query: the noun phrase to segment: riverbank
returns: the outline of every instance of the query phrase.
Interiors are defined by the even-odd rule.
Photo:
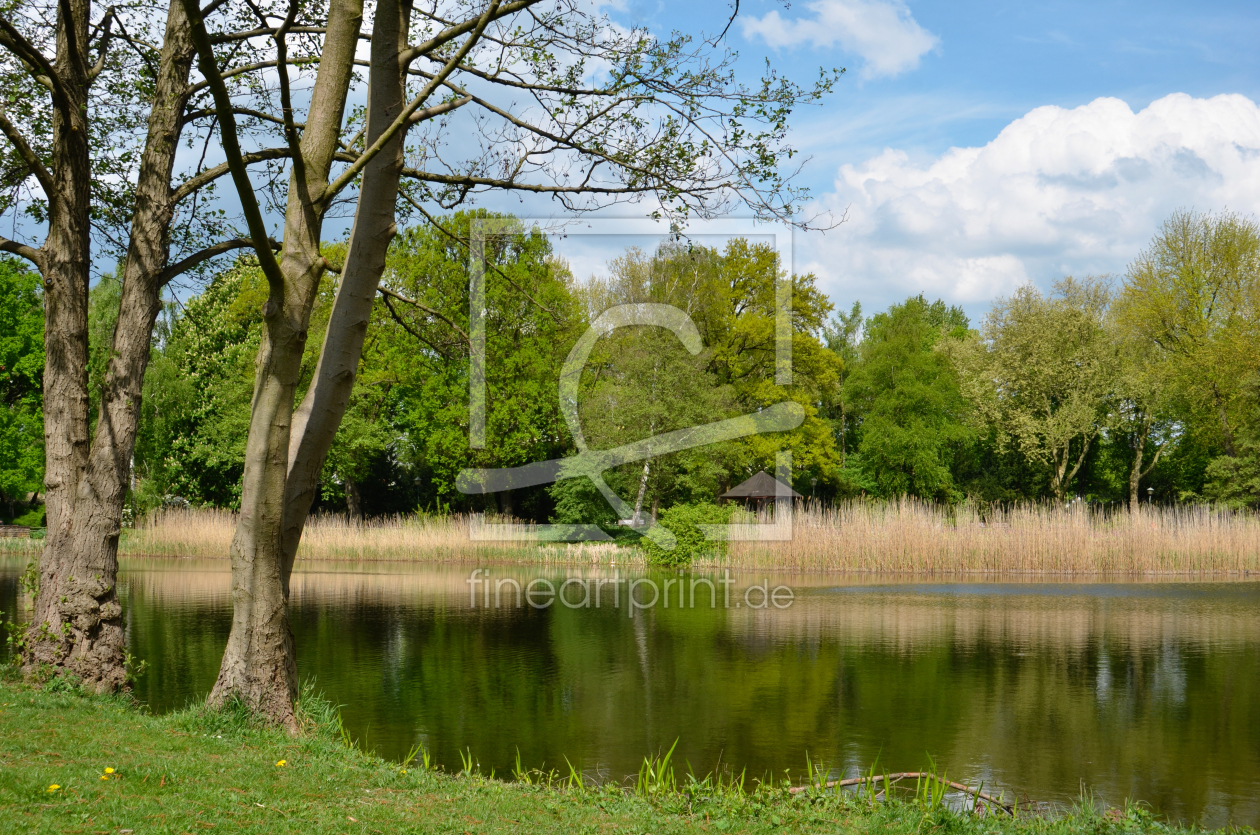
[[[1195,506],[1144,508],[1135,513],[1035,504],[999,510],[968,505],[948,508],[910,499],[797,508],[774,540],[730,542],[724,550],[696,560],[695,567],[810,572],[852,572],[882,574],[957,574],[1242,577],[1260,573],[1260,514]],[[334,516],[312,518],[305,530],[297,558],[314,561],[390,561],[424,563],[513,563],[527,565],[609,565],[643,567],[645,552],[631,544],[606,542],[564,544],[488,538],[502,534],[502,527],[485,528],[481,516],[390,516],[353,524]],[[119,548],[122,556],[227,558],[236,520],[234,513],[213,509],[175,509],[151,514],[135,528],[124,530]],[[0,539],[0,553],[36,553],[39,540]],[[533,525],[514,523],[516,535],[537,535]]]
[[[0,830],[36,833],[180,833],[206,830],[267,833],[426,832],[516,833],[571,832],[812,832],[950,833],[1190,832],[1194,829],[1166,825],[1139,807],[1099,811],[1088,807],[1050,816],[993,814],[981,816],[911,799],[890,802],[814,789],[791,794],[786,785],[739,790],[691,787],[680,770],[672,789],[667,780],[645,781],[640,788],[575,786],[566,772],[547,784],[502,781],[478,774],[450,775],[428,768],[418,759],[403,767],[349,747],[337,733],[335,713],[317,699],[303,702],[304,735],[296,739],[252,724],[239,713],[192,709],[160,717],[149,716],[119,698],[86,697],[63,688],[59,693],[10,682],[0,685]]]

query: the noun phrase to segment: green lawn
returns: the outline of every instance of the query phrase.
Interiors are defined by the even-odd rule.
[[[1139,810],[1042,818],[981,818],[940,809],[928,811],[910,802],[875,803],[848,795],[790,796],[783,787],[713,797],[704,792],[673,791],[650,801],[621,788],[585,789],[553,788],[428,771],[413,764],[406,769],[348,747],[337,734],[334,714],[315,700],[302,712],[310,731],[299,739],[252,725],[238,712],[189,711],[162,717],[149,716],[118,698],[85,697],[70,691],[53,692],[10,682],[0,684],[0,833],[197,833],[201,832],[318,833],[471,833],[876,832],[880,833],[1161,832],[1170,830]]]

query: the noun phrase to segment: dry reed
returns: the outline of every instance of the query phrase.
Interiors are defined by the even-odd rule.
[[[305,526],[297,558],[307,560],[362,561],[472,562],[485,561],[581,563],[607,563],[624,554],[608,543],[586,543],[545,547],[525,541],[480,541],[471,539],[471,520],[470,516],[393,516],[353,523],[340,516],[313,516]],[[125,556],[146,556],[227,558],[237,519],[236,513],[217,509],[172,509],[149,515],[136,529],[127,531],[119,550]],[[532,526],[521,524],[518,531],[528,536]]]
[[[793,512],[791,540],[779,542],[732,542],[725,557],[701,561],[698,566],[803,571],[897,573],[1105,574],[1123,576],[1166,574],[1246,575],[1260,570],[1260,516],[1252,512],[1217,510],[1201,506],[1143,509],[1136,513],[1104,513],[1083,508],[1027,505],[1004,510],[970,507],[945,508],[911,499],[888,502],[854,502],[828,508],[812,506]],[[499,561],[529,563],[643,565],[641,551],[600,542],[573,545],[471,540],[469,516],[399,516],[353,524],[338,516],[312,517],[304,534],[298,558],[315,560],[449,562]],[[227,557],[236,519],[232,512],[210,509],[187,509],[152,513],[137,529],[125,531],[120,551],[125,556]],[[0,551],[36,553],[38,540],[0,540]]]
[[[793,513],[791,539],[779,542],[733,542],[722,564],[783,570],[894,573],[979,573],[1108,574],[1130,576],[1148,574],[1243,574],[1260,571],[1260,518],[1255,513],[1188,506],[1107,513],[1078,506],[1027,505],[1001,510],[968,506],[946,508],[911,499],[887,502],[852,502],[829,508],[811,507]]]

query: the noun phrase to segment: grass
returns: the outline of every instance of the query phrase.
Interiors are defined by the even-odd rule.
[[[675,779],[668,755],[648,759],[639,786],[595,785],[570,766],[568,775],[524,771],[518,762],[516,783],[478,774],[470,751],[465,772],[452,776],[427,766],[422,749],[414,748],[407,764],[388,762],[356,749],[341,732],[336,710],[318,699],[304,697],[300,710],[305,732],[295,739],[255,723],[239,708],[216,712],[199,707],[160,717],[144,714],[120,697],[86,697],[65,686],[37,689],[9,681],[0,686],[0,831],[32,833],[186,833],[207,831],[277,833],[621,833],[854,833],[877,832],[889,835],[1058,833],[1189,832],[1194,830],[1165,824],[1139,807],[1102,811],[1089,802],[1053,816],[980,816],[951,808],[923,791],[888,800],[877,794],[827,791],[818,784],[793,795],[785,784],[745,788],[743,780]]]
[[[793,513],[792,539],[780,542],[732,542],[726,555],[696,564],[701,567],[883,573],[978,573],[1133,576],[1167,574],[1196,575],[1244,575],[1260,571],[1260,517],[1256,513],[1189,506],[1104,513],[1077,506],[1027,505],[1002,510],[967,505],[949,508],[909,499],[844,503],[835,507],[813,506]],[[309,521],[297,556],[304,560],[443,562],[498,562],[643,566],[644,553],[631,545],[611,543],[541,544],[516,541],[472,541],[470,516],[395,516],[352,525],[340,517],[324,516]],[[156,512],[125,534],[120,547],[123,556],[227,557],[236,515],[212,508]],[[41,545],[38,540],[0,539],[0,552],[32,553]],[[527,534],[532,526],[520,523],[519,530]]]

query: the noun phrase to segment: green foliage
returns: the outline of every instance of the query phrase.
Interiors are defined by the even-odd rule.
[[[238,502],[254,377],[254,361],[261,338],[261,307],[266,297],[265,283],[253,259],[243,257],[230,269],[216,275],[203,292],[186,303],[179,315],[172,312],[159,329],[160,344],[145,380],[144,410],[136,451],[138,475],[150,482],[145,486],[151,504],[177,497],[192,503],[234,507]]]
[[[853,370],[844,384],[843,397],[859,418],[861,467],[865,478],[881,496],[913,495],[947,501],[960,499],[950,469],[957,454],[974,436],[968,424],[969,405],[961,395],[957,372],[947,353],[938,349],[943,338],[960,339],[967,335],[969,323],[960,308],[927,302],[921,294],[870,319]]]
[[[576,478],[557,481],[549,487],[548,491],[555,504],[552,521],[562,524],[597,524],[603,526],[614,526],[617,521],[616,514],[607,501],[590,480],[586,478]]]
[[[645,757],[638,774],[634,790],[639,796],[650,799],[677,793],[678,786],[672,763],[672,757],[678,742],[677,738],[665,754]]]
[[[8,257],[0,257],[0,512],[7,521],[24,514],[27,495],[41,491],[44,470],[43,451],[42,385],[44,358],[43,338],[44,332],[42,295],[39,275],[25,268],[23,263]]]
[[[675,504],[660,515],[659,522],[676,536],[677,544],[673,550],[667,552],[645,537],[641,542],[650,563],[654,565],[677,567],[690,565],[697,557],[721,557],[727,552],[726,540],[707,541],[699,526],[710,524],[726,524],[731,520],[732,506],[719,506],[711,503]]]
[[[548,239],[535,231],[489,238],[486,247],[487,414],[485,450],[470,449],[468,392],[469,258],[465,244],[473,220],[501,217],[481,211],[461,212],[439,220],[442,229],[427,225],[402,232],[392,247],[383,284],[409,302],[385,295],[377,302],[358,388],[387,392],[379,412],[398,441],[391,450],[403,476],[421,487],[425,499],[459,504],[470,501],[454,490],[456,476],[465,467],[507,467],[560,456],[568,447],[567,431],[560,417],[556,386],[562,361],[584,328],[582,314],[571,291],[571,278],[563,264],[554,260]]]

